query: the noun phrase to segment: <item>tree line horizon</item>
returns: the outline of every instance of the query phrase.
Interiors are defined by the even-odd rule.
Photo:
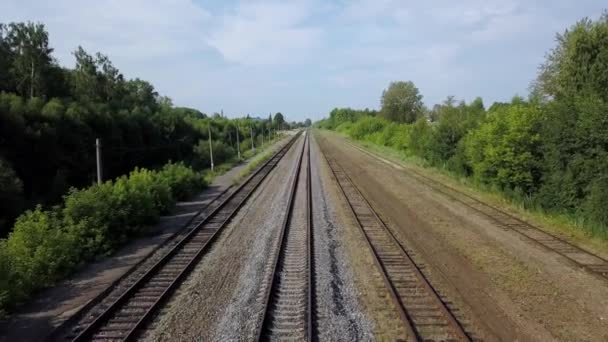
[[[198,170],[209,168],[208,130],[213,138],[214,160],[216,165],[235,158],[237,127],[242,153],[251,149],[253,133],[254,145],[261,144],[263,136],[281,127],[302,126],[306,123],[287,122],[281,112],[253,119],[248,113],[245,117],[229,119],[218,113],[208,115],[196,109],[174,106],[170,98],[159,94],[151,83],[137,78],[127,80],[106,55],[99,52],[92,54],[78,46],[73,53],[75,64],[73,68],[61,67],[53,56],[48,34],[43,23],[22,22],[8,24],[0,23],[0,238],[8,235],[15,218],[25,209],[32,208],[37,204],[50,205],[57,203],[70,187],[82,187],[90,185],[95,179],[95,138],[101,138],[103,145],[104,174],[108,180],[126,174],[136,167],[157,168],[169,161],[182,161]]]

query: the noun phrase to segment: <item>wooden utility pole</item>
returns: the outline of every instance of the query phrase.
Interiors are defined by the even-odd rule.
[[[103,180],[102,173],[102,164],[101,147],[102,149],[101,139],[97,138],[96,141],[96,154],[97,174],[97,184],[101,184]]]
[[[214,165],[213,156],[212,145],[211,132],[210,128],[211,124],[209,123],[208,127],[209,141],[210,154],[211,170],[213,173],[214,169]]]
[[[238,122],[236,125],[236,134],[237,148],[238,158],[239,160],[241,159],[240,146],[239,133]]]
[[[254,139],[252,126],[250,126],[250,130],[251,140],[253,153],[255,153],[255,150]]]

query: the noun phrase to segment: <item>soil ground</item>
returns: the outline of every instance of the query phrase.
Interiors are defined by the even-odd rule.
[[[424,272],[431,281],[458,309],[458,314],[478,337],[485,340],[571,340],[604,341],[608,339],[608,283],[575,267],[558,254],[541,248],[512,231],[504,230],[476,212],[418,182],[406,172],[398,170],[390,164],[362,152],[334,134],[321,133],[320,143],[324,151],[336,159],[401,241],[412,249],[417,258],[425,264]]]

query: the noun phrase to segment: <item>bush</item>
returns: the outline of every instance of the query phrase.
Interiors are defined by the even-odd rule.
[[[72,189],[64,198],[64,206],[63,211],[64,223],[70,227],[72,232],[77,238],[79,242],[80,256],[85,260],[110,250],[120,241],[124,241],[126,236],[121,229],[129,214],[125,208],[121,207],[114,193],[114,186],[110,181],[99,185],[95,185],[87,189],[80,190]]]
[[[588,194],[583,205],[583,211],[586,217],[592,222],[603,227],[608,227],[608,212],[606,209],[606,203],[608,203],[608,176],[605,175],[598,178],[590,185]]]
[[[162,178],[157,176],[154,172],[144,169],[137,168],[128,175],[128,177],[124,176],[117,179],[114,185],[114,194],[118,199],[120,206],[125,208],[130,214],[127,221],[127,225],[135,226],[152,223],[158,220],[160,213],[167,211],[174,203],[169,184]]]
[[[205,180],[203,179],[202,175],[181,163],[174,164],[170,162],[163,167],[163,169],[158,172],[157,177],[166,181],[170,188],[174,198],[180,200],[190,196],[206,186]]]
[[[386,120],[380,118],[369,116],[364,116],[353,124],[350,130],[349,135],[353,138],[359,140],[367,140],[366,138],[370,135],[376,132],[383,130],[388,123]]]
[[[410,136],[409,143],[410,148],[413,154],[423,158],[427,158],[429,154],[429,148],[431,144],[432,135],[433,133],[432,128],[429,124],[425,118],[420,119],[413,125]]]
[[[8,222],[16,217],[22,208],[23,200],[23,186],[21,181],[7,162],[0,158],[0,237],[5,236],[8,232]]]
[[[487,119],[478,129],[474,130],[466,137],[465,148],[466,155],[471,164],[475,178],[484,183],[495,185],[504,190],[509,189],[520,189],[523,193],[530,194],[536,190],[540,182],[540,163],[542,159],[540,131],[541,115],[540,111],[534,106],[518,104],[501,108],[491,115]]]
[[[64,114],[65,112],[65,108],[61,101],[58,99],[54,98],[45,104],[41,111],[42,115],[43,115],[50,118],[58,118]]]
[[[183,198],[202,188],[205,184],[200,174],[181,163],[175,164],[169,163],[157,172],[141,169],[136,169],[126,176],[81,190],[73,189],[64,197],[64,206],[45,211],[39,206],[34,210],[28,211],[17,219],[13,231],[6,240],[0,240],[0,314],[26,299],[34,291],[51,285],[73,270],[82,262],[108,252],[131,237],[140,232],[142,226],[157,221],[161,212],[168,210],[176,198]]]
[[[10,282],[7,287],[0,290],[9,293],[9,303],[15,304],[25,299],[33,291],[39,288],[51,285],[72,269],[77,262],[79,246],[74,236],[65,229],[61,219],[60,210],[43,211],[40,206],[34,210],[28,211],[18,218],[13,231],[6,241],[6,256],[9,261],[9,272]]]

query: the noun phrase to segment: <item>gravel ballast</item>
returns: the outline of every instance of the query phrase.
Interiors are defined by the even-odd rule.
[[[214,244],[163,311],[157,318],[145,338],[152,341],[195,340],[215,341],[226,340],[250,340],[254,334],[261,309],[257,298],[262,281],[268,271],[266,265],[277,239],[278,228],[282,221],[286,206],[290,177],[302,144],[301,137],[240,210],[232,221],[222,232]]]

